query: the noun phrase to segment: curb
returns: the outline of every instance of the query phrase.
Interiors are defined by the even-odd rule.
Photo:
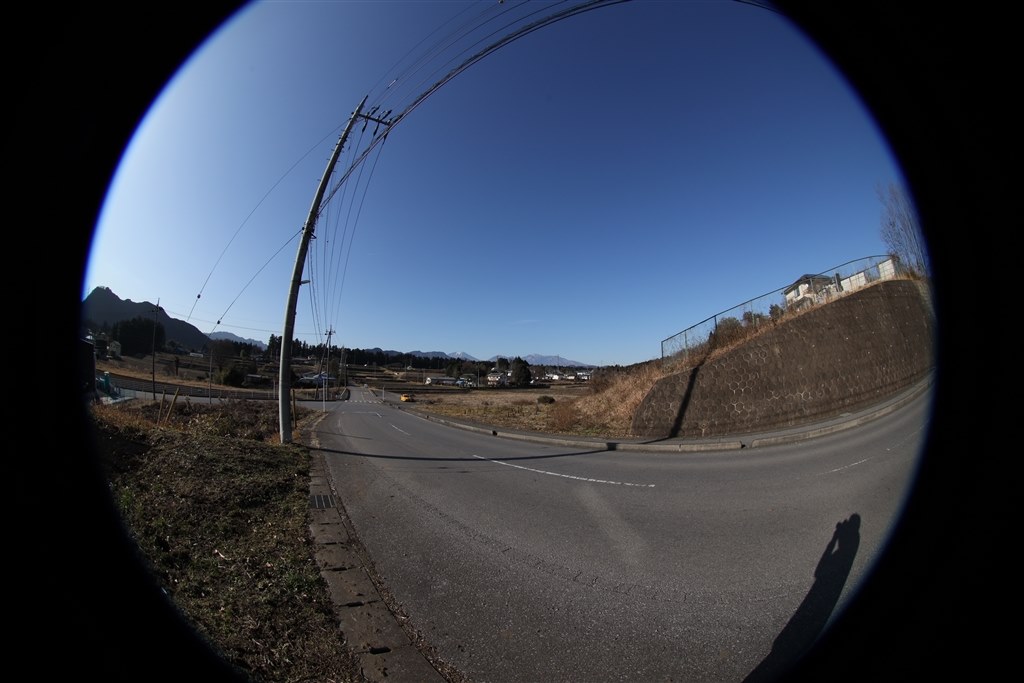
[[[725,450],[737,450],[744,447],[743,443],[737,440],[720,441],[710,440],[699,442],[653,443],[575,439],[568,437],[555,437],[542,434],[535,434],[502,430],[501,428],[488,428],[440,417],[420,412],[416,412],[421,418],[451,427],[509,439],[570,447],[589,448],[613,451],[655,451],[678,452],[699,452]]]
[[[917,398],[922,394],[931,389],[934,380],[931,376],[910,390],[893,400],[859,416],[848,416],[840,422],[799,432],[768,437],[761,437],[753,440],[749,446],[757,447],[784,444],[819,437],[857,427],[889,414],[901,408]]]
[[[830,421],[782,430],[772,436],[751,436],[748,442],[736,437],[680,440],[636,441],[610,441],[514,431],[456,420],[401,406],[395,406],[423,419],[451,427],[498,437],[560,446],[631,452],[711,452],[763,447],[796,442],[820,437],[860,426],[897,410],[932,388],[934,376],[930,375],[899,396],[856,415],[845,413]]]
[[[310,473],[310,531],[314,546],[314,558],[328,587],[333,609],[346,644],[356,659],[365,680],[374,683],[401,681],[415,681],[419,683],[445,683],[445,679],[417,647],[413,635],[402,628],[403,619],[389,608],[372,577],[371,565],[366,553],[351,527],[341,501],[335,494],[327,472],[323,453],[315,442],[307,445],[311,454]]]

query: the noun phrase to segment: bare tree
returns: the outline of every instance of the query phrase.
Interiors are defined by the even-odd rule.
[[[928,258],[916,208],[904,188],[891,182],[886,188],[878,187],[878,194],[883,206],[881,221],[881,237],[891,255],[896,256],[906,270],[920,277],[925,277],[928,272]]]

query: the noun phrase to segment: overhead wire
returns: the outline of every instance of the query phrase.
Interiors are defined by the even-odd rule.
[[[400,112],[389,120],[387,131],[389,133],[414,110],[439,89],[458,75],[493,52],[539,29],[582,13],[603,7],[626,3],[633,0],[589,0],[552,15],[547,16],[519,28],[477,52],[446,73],[419,95]],[[331,191],[326,194],[321,206],[332,200],[333,196],[348,179],[355,167],[361,164],[373,149],[381,140],[381,136],[375,136],[340,177]]]
[[[312,272],[310,276],[310,302],[314,324],[314,330],[318,339],[321,335],[320,317],[322,312],[324,320],[323,327],[329,327],[329,317],[326,312],[330,309],[333,290],[332,281],[337,271],[333,264],[337,260],[332,256],[340,240],[343,245],[347,231],[347,222],[338,239],[338,223],[342,215],[344,206],[348,203],[343,195],[338,202],[322,206],[322,210],[316,221],[327,224],[327,229],[320,232],[321,238],[315,241],[307,254],[307,262]],[[350,149],[359,148],[364,133],[360,132],[360,138]],[[338,207],[337,211],[330,210],[336,203]],[[322,280],[324,287],[320,286]]]
[[[592,0],[543,18],[521,27],[488,47],[474,54],[434,83],[430,88],[412,101],[401,114],[386,123],[382,134],[372,136],[371,141],[339,178],[330,192],[321,202],[316,221],[331,206],[339,190],[346,187],[353,171],[359,166],[360,172],[356,179],[357,188],[362,174],[362,163],[370,152],[387,138],[388,133],[393,129],[394,125],[440,87],[470,66],[500,47],[509,44],[518,38],[542,27],[596,7],[630,1],[628,0]],[[470,48],[480,45],[483,41],[529,18],[537,15],[542,10],[537,10],[504,25],[499,29],[494,30],[483,38],[478,39],[469,46],[464,48],[440,67],[435,67],[433,74],[439,73],[440,69],[453,63],[458,56],[466,54]],[[333,286],[328,286],[328,298],[324,299],[323,318],[328,319],[327,307],[329,299],[333,298]],[[348,264],[348,256],[340,270],[340,281],[343,285]],[[339,286],[337,310],[340,310],[341,291]],[[312,299],[319,289],[315,287],[310,290]],[[315,313],[313,321],[319,321],[319,313]],[[485,25],[496,17],[493,17],[479,25]],[[339,201],[344,206],[344,193]],[[352,145],[352,149],[359,149],[360,145]],[[319,322],[317,322],[317,335],[319,339]],[[351,239],[347,254],[351,253]],[[449,39],[448,46],[455,42]],[[346,220],[346,232],[349,224]],[[349,216],[352,207],[349,205]],[[527,4],[523,1],[519,6]],[[361,131],[365,131],[365,124]],[[366,190],[364,187],[364,199]],[[378,161],[380,155],[378,150]],[[506,13],[502,12],[498,16]]]
[[[244,227],[260,207],[288,175],[292,173],[297,166],[335,132],[339,128],[337,127],[332,131],[328,133],[294,162],[291,167],[281,175],[265,193],[239,225],[224,247],[208,273],[186,318],[186,323],[190,320],[197,304],[206,288],[213,274],[217,269],[221,261]]]
[[[405,74],[401,72],[394,76],[391,75],[401,64],[432,36],[466,12],[468,12],[475,4],[468,4],[464,9],[445,22],[440,25],[414,45],[398,60],[386,71],[382,75],[374,85],[368,91],[372,94],[386,80],[390,78],[389,84],[383,88],[385,95],[395,83],[405,80]],[[494,10],[492,5],[488,4],[480,16]],[[421,56],[411,65],[414,66],[423,60],[425,56]],[[381,101],[376,101],[376,104],[381,104]]]
[[[290,244],[302,233],[298,232],[290,238],[269,258],[263,264],[252,276],[246,284],[242,288],[217,320],[216,325],[219,326],[224,318],[245,291],[255,280],[262,271]],[[211,332],[215,331],[215,327]]]
[[[404,98],[405,106],[398,114],[387,119],[382,134],[377,127],[367,143],[364,126],[357,142],[341,152],[352,159],[341,173],[331,172],[336,179],[314,214],[314,225],[324,213],[336,216],[333,233],[325,235],[307,255],[306,265],[310,267],[309,298],[314,329],[319,339],[322,330],[330,326],[329,310],[340,311],[341,297],[355,234],[370,180],[381,155],[380,147],[393,129],[437,90],[484,57],[520,38],[541,28],[593,9],[628,2],[632,0],[588,0],[542,17],[526,24],[522,23],[570,0],[563,0],[535,9],[537,3],[522,0],[499,11],[491,4],[444,35],[429,49],[391,78],[367,111],[380,112],[390,100],[402,101],[401,92],[415,93]],[[238,227],[211,268],[189,313],[190,319],[198,301],[228,250],[252,216],[287,176],[307,157],[339,128],[335,127],[291,166],[270,188]],[[303,230],[299,230],[260,267],[235,297],[217,321],[218,326],[241,296],[257,277]],[[427,35],[388,70],[393,71],[422,44],[478,4],[472,3]],[[434,67],[413,86],[411,78],[436,59],[446,56],[446,51],[466,40],[472,41]],[[492,22],[524,9],[532,10],[473,40],[475,34]],[[378,152],[365,181],[357,210],[354,201],[363,177],[362,164],[375,148]],[[343,192],[338,198],[338,212],[328,211],[330,206],[357,168],[361,169],[350,194]],[[457,60],[504,30],[510,32],[466,57],[455,66]],[[338,226],[346,200],[349,204],[339,239]],[[378,89],[389,76],[387,72],[373,87]]]
[[[415,86],[406,85],[411,81],[412,76],[418,72],[436,56],[448,49],[459,41],[468,37],[472,32],[489,23],[495,19],[518,9],[531,0],[522,0],[518,4],[508,7],[496,15],[486,19],[488,14],[494,14],[497,4],[487,4],[484,10],[470,20],[465,22],[436,42],[430,49],[425,52],[402,72],[395,76],[386,89],[380,100],[374,101],[374,105],[384,106],[391,99],[397,99],[401,101],[400,93]],[[461,13],[447,22],[449,23],[462,14]],[[410,90],[413,95],[419,90]],[[456,53],[456,57],[465,50]],[[394,85],[399,86],[391,91]],[[438,72],[436,67],[432,73]],[[563,3],[568,0],[558,0]]]
[[[536,16],[549,9],[550,6],[544,6],[507,22],[498,28],[492,30],[483,36],[476,39],[471,43],[453,54],[444,62],[427,74],[416,84],[414,92],[418,92],[440,73],[445,69],[458,62],[459,58],[468,53],[472,49],[482,44],[487,40],[505,31],[531,17]],[[519,5],[512,7],[481,24],[478,29],[483,27],[516,9],[527,4],[529,0],[523,0]],[[554,5],[563,4],[569,0],[561,0]],[[444,47],[449,47],[455,43],[454,39]],[[459,38],[470,38],[468,33]]]
[[[346,237],[350,246],[354,236],[355,224],[352,219],[353,208],[355,204],[355,199],[362,177],[361,171],[351,191],[351,198],[347,204],[347,210],[344,214],[344,221],[341,231],[340,238],[333,240],[331,252],[325,260],[331,266],[328,281],[328,293],[329,297],[324,303],[325,312],[335,307],[334,302],[335,291],[334,282],[336,277],[340,282],[344,277],[344,273],[340,263],[345,251]],[[337,214],[337,221],[342,221],[342,212],[339,207]],[[365,132],[360,132],[360,142],[353,149],[359,148]],[[334,231],[336,236],[339,231],[336,223]],[[340,286],[335,295],[340,298]],[[353,235],[349,236],[350,227]],[[365,181],[368,185],[370,177]],[[340,205],[345,207],[345,201]]]
[[[384,139],[378,149],[377,156],[375,157],[370,169],[370,173],[365,184],[363,186],[363,192],[359,204],[355,219],[352,224],[352,234],[348,243],[348,248],[345,252],[345,260],[340,271],[341,275],[337,292],[337,300],[335,312],[335,317],[340,320],[340,313],[344,284],[346,278],[349,258],[351,256],[352,244],[354,243],[355,233],[364,204],[365,204],[366,194],[383,150],[383,143],[386,142],[387,137],[386,133]]]

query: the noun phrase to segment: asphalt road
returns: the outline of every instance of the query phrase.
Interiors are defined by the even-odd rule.
[[[350,400],[332,404],[316,435],[332,484],[383,581],[413,625],[444,660],[474,681],[764,681],[798,654],[844,606],[884,546],[911,485],[927,427],[927,398],[861,427],[799,443],[706,453],[626,452],[532,443],[454,429],[377,400],[368,390],[353,388]]]

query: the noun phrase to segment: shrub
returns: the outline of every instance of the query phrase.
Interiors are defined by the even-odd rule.
[[[220,378],[220,383],[227,386],[240,387],[243,385],[245,378],[245,369],[237,365],[233,365],[224,371]]]
[[[537,404],[550,404],[555,403],[555,399],[551,396],[547,395],[542,395],[537,398]]]
[[[551,411],[549,417],[551,427],[554,431],[562,433],[573,433],[574,429],[578,426],[579,418],[578,412],[573,404],[563,402],[555,405]]]

